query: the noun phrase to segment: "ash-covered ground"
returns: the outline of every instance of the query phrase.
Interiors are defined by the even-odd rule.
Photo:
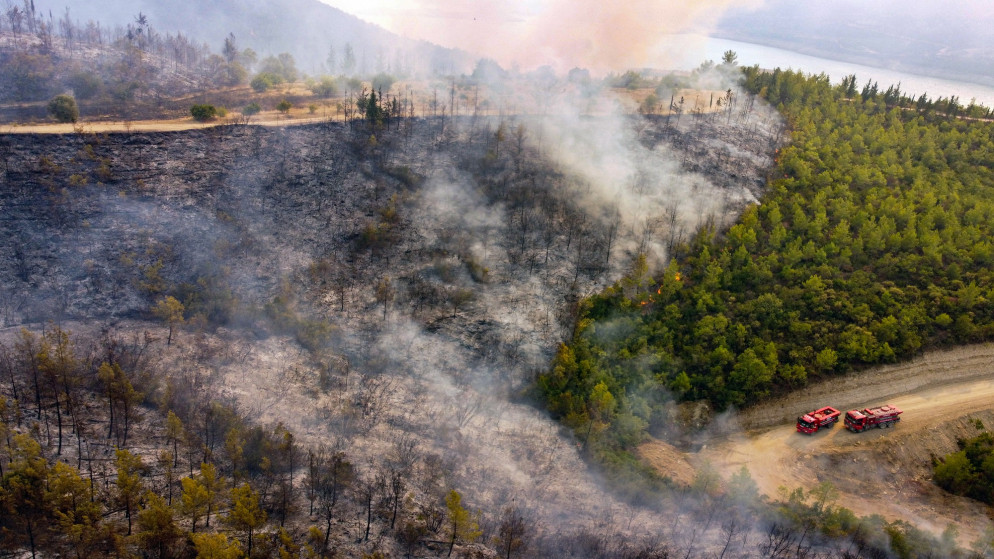
[[[723,223],[754,199],[763,185],[779,120],[744,110],[733,115],[684,116],[682,122],[661,117],[436,118],[396,122],[379,129],[339,123],[278,128],[226,126],[182,133],[38,135],[10,135],[0,138],[4,186],[0,196],[0,281],[3,291],[0,318],[4,326],[66,318],[108,320],[146,316],[156,298],[170,294],[187,303],[186,315],[213,325],[237,325],[266,330],[253,313],[279,297],[288,311],[331,322],[345,334],[410,320],[434,335],[457,340],[491,366],[521,363],[526,370],[544,367],[555,343],[571,333],[570,302],[623,276],[639,252],[650,256],[650,265],[661,265],[670,246],[686,239],[704,221]],[[494,351],[514,354],[512,359],[494,360]]]
[[[282,127],[226,126],[179,133],[0,136],[3,176],[0,210],[0,326],[38,326],[49,319],[79,330],[152,331],[161,339],[154,350],[160,374],[199,378],[203,396],[233,402],[248,418],[263,423],[283,422],[309,444],[347,450],[353,462],[369,469],[401,446],[416,448],[421,464],[443,465],[444,488],[457,488],[473,508],[496,512],[516,502],[546,534],[592,527],[690,555],[718,545],[754,553],[748,531],[722,532],[718,523],[703,530],[681,519],[690,512],[670,503],[668,516],[631,507],[612,497],[582,460],[574,441],[522,396],[570,333],[579,299],[621,278],[644,253],[652,270],[664,264],[669,250],[706,222],[721,228],[758,197],[784,129],[780,120],[748,99],[723,112],[679,117],[572,116],[572,111],[525,118],[474,117],[409,119],[373,127],[361,122]],[[184,304],[186,324],[172,345],[164,345],[165,326],[154,321],[151,306],[168,295]]]

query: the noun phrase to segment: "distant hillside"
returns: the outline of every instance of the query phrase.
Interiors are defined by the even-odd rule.
[[[83,0],[35,0],[37,14],[57,20],[64,17],[67,7],[73,20],[83,23],[89,20],[98,21],[105,26],[125,26],[133,23],[139,12],[146,15],[152,28],[159,32],[181,32],[197,40],[207,42],[213,51],[220,51],[228,34],[233,33],[240,48],[251,47],[262,57],[288,52],[294,56],[300,69],[310,74],[337,72],[341,65],[347,43],[354,51],[356,72],[364,74],[388,71],[396,73],[421,72],[461,73],[469,70],[472,57],[467,53],[401,37],[316,0],[259,0],[248,3],[235,0],[105,0],[98,2]],[[338,69],[328,67],[328,57],[333,47]]]
[[[720,21],[713,35],[720,37],[781,48],[831,59],[994,86],[994,41],[989,30],[994,26],[994,11],[972,1],[952,3],[939,10],[932,6],[885,0],[877,2],[858,2],[854,0],[814,0],[803,2],[784,0],[768,0],[760,10],[738,9],[729,10]]]

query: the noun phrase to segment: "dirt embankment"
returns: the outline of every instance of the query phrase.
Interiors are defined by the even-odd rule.
[[[991,509],[973,501],[948,495],[931,482],[932,460],[957,450],[956,439],[977,434],[976,418],[989,428],[994,428],[994,343],[928,352],[909,362],[881,367],[815,384],[788,396],[745,410],[727,423],[743,427],[739,433],[714,435],[697,453],[677,454],[666,443],[654,442],[643,447],[643,457],[678,480],[686,481],[701,464],[710,463],[727,477],[745,465],[765,496],[776,497],[781,487],[810,489],[822,482],[829,481],[840,491],[837,504],[853,510],[857,515],[879,514],[890,520],[902,519],[939,534],[950,524],[957,526],[961,546],[976,541],[990,524]],[[810,436],[797,433],[794,424],[797,415],[829,404],[843,411],[887,403],[896,405],[904,412],[895,428],[854,435],[838,425]]]

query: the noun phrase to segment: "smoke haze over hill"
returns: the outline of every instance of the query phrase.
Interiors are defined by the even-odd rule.
[[[676,54],[672,41],[660,40],[663,36],[690,32],[714,35],[867,65],[981,82],[994,73],[992,64],[994,12],[986,2],[968,1],[947,5],[936,2],[831,2],[824,0],[800,3],[777,0],[711,0],[691,3],[641,0],[619,4],[557,0],[474,2],[467,0],[370,0],[267,0],[246,5],[228,0],[201,3],[106,0],[97,3],[74,0],[36,0],[37,13],[59,19],[67,12],[76,21],[98,20],[105,26],[128,25],[140,11],[148,16],[153,29],[168,32],[180,31],[219,50],[227,34],[233,32],[242,47],[251,47],[263,56],[287,51],[296,56],[300,69],[310,74],[335,73],[327,64],[331,48],[341,53],[347,42],[355,49],[359,74],[405,70],[451,74],[469,73],[474,60],[485,56],[505,66],[528,70],[548,65],[562,72],[578,66],[602,73],[640,67],[671,68]]]
[[[783,0],[717,0],[706,2],[641,1],[611,4],[546,0],[525,2],[518,0],[482,3],[465,0],[417,0],[409,3],[392,0],[322,0],[399,33],[493,58],[506,65],[517,64],[526,69],[548,63],[566,68],[577,66],[620,71],[628,67],[648,66],[666,68],[670,56],[656,39],[661,35],[692,31],[879,67],[909,70],[933,75],[974,80],[991,75],[992,26],[994,11],[988,2],[972,0],[952,4],[934,1],[906,3],[889,0],[874,2],[816,0],[809,3]]]
[[[713,0],[694,2],[640,0],[622,3],[552,0],[525,2],[510,0],[482,3],[469,0],[396,2],[383,0],[371,4],[342,0],[324,0],[347,11],[353,11],[404,35],[428,40],[495,59],[501,64],[529,69],[546,64],[565,70],[578,66],[601,72],[648,65],[666,67],[668,52],[659,48],[659,35],[709,29],[730,6],[757,7],[762,0]]]

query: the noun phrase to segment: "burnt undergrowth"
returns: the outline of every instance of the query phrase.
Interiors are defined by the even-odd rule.
[[[213,385],[209,393],[255,423],[282,422],[309,443],[347,449],[353,463],[378,464],[399,439],[414,441],[419,457],[445,471],[445,481],[495,517],[519,495],[539,524],[556,518],[590,527],[621,502],[603,496],[600,475],[583,467],[583,447],[523,400],[560,343],[571,336],[580,299],[628,274],[641,262],[662,267],[670,248],[686,239],[701,223],[725,224],[760,193],[780,121],[744,110],[733,117],[685,117],[682,122],[640,117],[448,118],[398,120],[384,124],[332,123],[278,128],[225,126],[173,133],[4,136],[0,231],[0,318],[4,327],[60,324],[130,330],[150,328],[155,305],[171,296],[182,305],[183,332],[171,347],[156,339],[158,372],[182,371],[191,386]],[[612,518],[605,533],[655,531],[664,517]],[[719,533],[686,535],[674,525],[667,533],[674,545],[691,550],[713,545]],[[542,547],[549,550],[565,544],[550,530]],[[612,482],[616,489],[639,482],[622,475]],[[670,505],[642,503],[631,510],[667,509]],[[645,548],[663,552],[671,545],[647,541]],[[599,537],[589,545],[614,547]]]

